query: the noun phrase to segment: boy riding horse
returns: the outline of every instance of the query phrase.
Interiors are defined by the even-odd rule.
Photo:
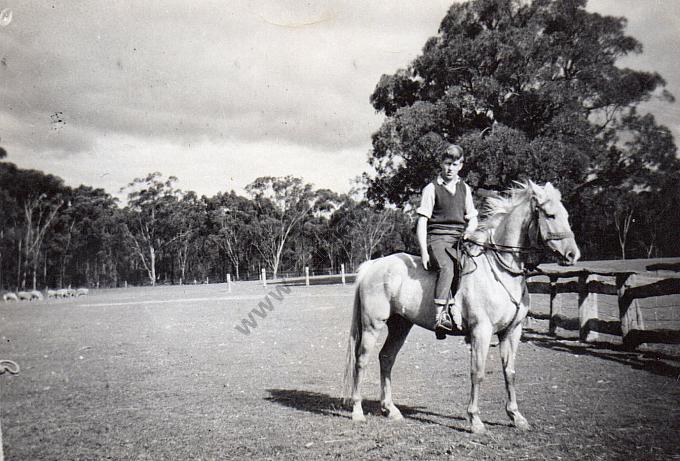
[[[437,279],[435,287],[434,300],[436,315],[435,331],[437,339],[445,339],[447,333],[463,333],[462,313],[459,306],[455,306],[454,297],[458,280],[456,246],[461,238],[465,238],[475,230],[478,224],[477,217],[478,213],[473,203],[471,189],[458,175],[463,165],[464,151],[459,145],[449,144],[440,157],[440,172],[436,179],[425,187],[422,192],[421,204],[417,211],[418,217],[416,233],[421,253],[423,268],[437,272]],[[456,279],[456,286],[451,285]]]

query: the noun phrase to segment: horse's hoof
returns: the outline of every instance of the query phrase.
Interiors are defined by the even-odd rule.
[[[526,431],[531,430],[531,426],[530,425],[525,418],[522,417],[515,420],[514,423],[515,427],[521,430]]]
[[[398,411],[393,411],[388,414],[388,419],[392,421],[400,421],[404,419],[402,414],[397,410]]]
[[[382,407],[381,410],[383,415],[387,417],[389,420],[394,421],[398,421],[403,420],[403,417],[401,413],[397,407],[393,406],[390,408]]]
[[[353,413],[352,416],[352,420],[355,422],[366,422],[366,418],[365,415],[357,413]]]
[[[479,421],[474,421],[476,422],[472,422],[470,429],[471,433],[476,434],[482,434],[486,432],[486,428],[483,422]]]

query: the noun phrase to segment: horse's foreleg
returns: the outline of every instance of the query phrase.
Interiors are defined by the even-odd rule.
[[[516,398],[515,379],[515,363],[516,355],[520,340],[522,331],[522,327],[520,323],[512,330],[505,333],[500,339],[500,351],[505,380],[507,395],[508,398],[506,407],[506,411],[515,426],[521,429],[526,430],[530,429],[530,426],[525,418],[519,412]]]
[[[375,346],[379,333],[385,323],[381,323],[377,325],[365,325],[362,332],[361,341],[356,361],[356,371],[354,375],[354,380],[352,396],[353,406],[352,419],[355,421],[365,421],[362,405],[362,399],[360,387],[364,377],[369,359],[369,355]]]
[[[398,315],[394,315],[387,321],[388,331],[388,335],[382,348],[379,355],[381,376],[381,409],[391,420],[399,420],[403,418],[402,414],[392,401],[391,382],[391,371],[397,355],[410,331],[413,324],[409,321]]]
[[[476,433],[481,433],[485,431],[485,426],[480,417],[478,404],[480,388],[484,378],[486,360],[490,344],[491,334],[491,325],[476,325],[471,332],[471,390],[470,399],[467,411],[468,413],[468,420],[471,426],[471,432]]]

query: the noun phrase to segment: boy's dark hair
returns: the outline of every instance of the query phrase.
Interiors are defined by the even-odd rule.
[[[459,159],[464,157],[464,152],[463,148],[459,145],[455,144],[449,144],[440,156],[440,161],[444,161],[444,160],[449,158],[455,161],[459,160]]]

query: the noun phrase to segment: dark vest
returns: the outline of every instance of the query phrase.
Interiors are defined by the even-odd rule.
[[[435,200],[432,215],[428,221],[427,230],[428,234],[437,234],[458,235],[462,234],[465,228],[466,224],[465,214],[467,189],[461,178],[456,185],[455,194],[453,194],[442,185],[433,182],[435,189]]]

